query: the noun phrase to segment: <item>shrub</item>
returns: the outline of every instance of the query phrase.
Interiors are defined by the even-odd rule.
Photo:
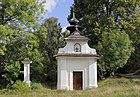
[[[128,34],[123,31],[122,31],[118,29],[113,29],[115,30],[105,31],[103,32],[102,41],[101,40],[98,44],[98,51],[99,51],[98,53],[104,57],[100,60],[100,62],[98,66],[102,76],[105,77],[107,77],[111,75],[111,76],[114,75],[114,74],[117,70],[118,69],[124,66],[127,62],[127,61],[131,55],[131,54],[134,50],[134,48],[132,46],[132,42],[129,37]]]
[[[43,85],[42,87],[41,83],[31,83],[31,89],[34,89],[32,90],[37,89],[43,89]]]
[[[29,91],[29,88],[27,84],[19,80],[18,79],[12,87],[12,90],[21,91]]]

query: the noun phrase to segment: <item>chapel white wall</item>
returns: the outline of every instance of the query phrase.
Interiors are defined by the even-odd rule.
[[[73,90],[73,71],[82,71],[83,73],[83,90],[87,88],[90,88],[97,87],[97,62],[96,62],[97,60],[91,57],[86,57],[88,58],[82,57],[84,58],[80,57],[59,57],[58,59],[57,57],[58,63],[58,76],[57,89]]]
[[[83,41],[67,41],[67,45],[63,48],[60,48],[58,52],[59,53],[75,53],[74,50],[74,45],[75,43],[79,43],[81,46],[81,52],[79,53],[83,53],[90,54],[88,53],[93,54],[97,54],[96,51],[96,49],[90,48],[87,42]]]

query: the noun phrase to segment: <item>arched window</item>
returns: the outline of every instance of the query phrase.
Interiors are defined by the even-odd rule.
[[[78,43],[77,42],[74,46],[74,51],[77,52],[81,52],[81,45]]]

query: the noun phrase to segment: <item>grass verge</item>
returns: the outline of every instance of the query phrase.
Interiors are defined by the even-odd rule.
[[[36,83],[31,85],[33,86],[32,87],[27,89],[28,88],[20,89],[19,87],[9,91],[4,90],[0,91],[0,97],[140,97],[140,79],[135,79],[117,78],[108,78],[108,79],[98,82],[99,87],[95,89],[95,88],[85,90],[81,91],[77,90],[72,91],[58,90],[53,90],[46,88],[43,87]]]

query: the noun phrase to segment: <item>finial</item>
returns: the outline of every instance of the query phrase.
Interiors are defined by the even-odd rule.
[[[72,14],[73,12],[73,17],[71,17],[75,19],[76,18],[75,15],[74,3],[72,6],[72,12],[73,10]]]
[[[74,3],[72,6],[72,16],[73,16],[71,20],[70,19],[70,24],[73,25],[77,25],[78,21],[79,22],[76,18],[75,13]]]
[[[70,31],[70,34],[74,32],[75,31],[80,32],[82,28],[80,28],[82,27],[78,25],[78,21],[79,22],[76,18],[75,14],[75,10],[74,5],[76,4],[73,4],[71,8],[72,10],[72,19],[69,20],[70,26],[69,25],[66,29]]]

